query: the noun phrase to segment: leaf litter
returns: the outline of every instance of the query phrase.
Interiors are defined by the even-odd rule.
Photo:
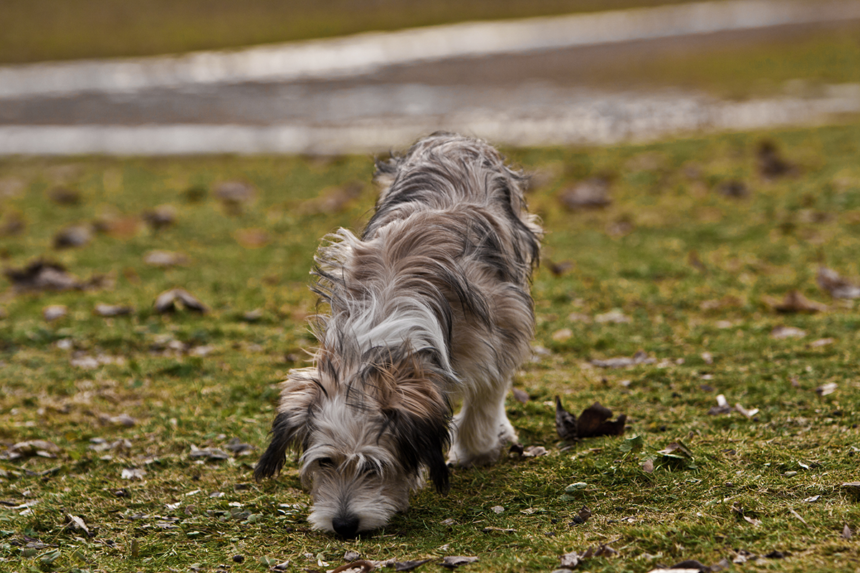
[[[568,412],[561,403],[560,397],[556,396],[556,431],[563,441],[574,442],[584,438],[608,435],[623,435],[627,416],[621,413],[615,421],[609,421],[613,414],[611,410],[596,402],[584,410],[578,418]]]
[[[62,291],[75,290],[88,290],[102,288],[108,285],[105,275],[95,275],[88,281],[82,281],[66,271],[65,267],[58,263],[37,260],[20,269],[5,269],[4,274],[11,282],[15,291],[20,292]]]
[[[824,267],[820,267],[816,276],[816,281],[820,288],[830,294],[833,298],[840,299],[853,299],[860,298],[860,286],[855,283],[840,276],[836,271]]]
[[[164,313],[175,312],[180,307],[190,311],[205,313],[209,311],[208,307],[195,297],[185,290],[180,288],[175,288],[163,292],[159,294],[154,303],[154,309],[159,313]]]
[[[762,300],[767,306],[780,313],[811,313],[822,312],[828,310],[827,305],[809,300],[797,290],[792,290],[781,300],[768,296],[764,296]]]

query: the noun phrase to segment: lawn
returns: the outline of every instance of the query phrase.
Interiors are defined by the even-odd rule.
[[[369,31],[381,31],[475,20],[494,20],[685,3],[691,0],[534,0],[527,2],[512,0],[474,0],[470,2],[434,0],[417,3],[405,0],[376,0],[372,2],[355,2],[348,0],[248,0],[241,2],[226,0],[141,0],[131,3],[120,0],[77,0],[73,3],[60,0],[3,0],[3,33],[0,37],[0,63],[16,63],[46,60],[152,55],[197,50],[241,47],[249,45],[339,36]]]
[[[380,531],[348,541],[308,529],[306,496],[291,458],[280,478],[255,484],[251,473],[272,419],[278,381],[307,358],[302,350],[313,346],[305,323],[315,304],[306,284],[318,238],[340,226],[360,228],[374,205],[370,157],[279,157],[0,159],[0,255],[4,269],[20,269],[39,259],[61,264],[80,288],[63,292],[26,292],[0,279],[0,571],[263,571],[289,561],[285,571],[332,570],[352,551],[371,561],[433,559],[416,571],[439,571],[442,556],[477,556],[463,571],[553,571],[564,554],[608,546],[580,563],[577,572],[641,572],[691,559],[710,565],[726,559],[734,571],[860,571],[860,496],[844,483],[860,480],[860,381],[857,376],[860,311],[854,300],[833,298],[815,283],[822,265],[857,283],[860,268],[860,123],[843,126],[720,135],[645,145],[507,150],[509,160],[535,174],[528,201],[547,227],[542,264],[532,285],[538,319],[535,356],[513,380],[528,400],[508,399],[507,410],[524,446],[543,446],[546,456],[507,455],[493,468],[453,471],[451,494],[442,498],[428,488],[414,496],[411,509]],[[563,444],[555,430],[556,395],[575,414],[596,401],[628,417],[626,434]],[[584,180],[606,188],[611,203],[599,209],[567,210],[558,199]],[[157,314],[152,305],[160,292],[183,287],[210,310]],[[773,307],[793,290],[827,309],[804,313],[780,312]],[[602,368],[591,361],[632,356],[640,350],[650,359],[626,368]],[[81,246],[56,249],[56,235],[71,225],[85,226],[64,241],[86,240]],[[95,313],[97,304],[129,306],[130,314],[106,318]],[[174,266],[155,266],[151,251],[174,252]],[[774,145],[782,161],[762,161],[762,142]],[[777,339],[778,327],[795,327],[805,335]],[[722,394],[730,407],[710,414]],[[689,452],[663,450],[679,440]]]

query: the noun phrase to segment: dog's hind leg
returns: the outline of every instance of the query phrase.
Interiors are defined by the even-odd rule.
[[[505,409],[505,398],[510,385],[509,381],[474,385],[464,394],[462,409],[453,419],[452,428],[452,445],[447,459],[450,464],[466,467],[488,465],[496,462],[505,443],[517,441],[516,432],[507,417]]]

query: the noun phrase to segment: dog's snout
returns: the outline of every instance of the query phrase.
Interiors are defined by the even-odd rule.
[[[360,520],[357,516],[351,514],[344,516],[339,516],[332,519],[332,526],[335,532],[343,537],[354,537],[358,531]]]

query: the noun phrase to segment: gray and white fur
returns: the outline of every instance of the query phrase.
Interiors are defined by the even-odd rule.
[[[282,386],[280,401],[271,432],[271,443],[254,470],[257,480],[276,474],[284,466],[287,449],[301,451],[301,477],[314,499],[309,520],[313,527],[349,537],[384,526],[394,513],[408,509],[410,491],[422,486],[425,471],[441,494],[449,489],[448,463],[465,467],[495,463],[505,443],[517,438],[504,410],[504,401],[513,372],[529,354],[534,328],[533,302],[529,292],[531,272],[538,262],[542,231],[535,216],[528,214],[523,196],[524,177],[506,166],[498,151],[482,141],[448,133],[436,133],[417,142],[406,154],[377,164],[376,180],[383,186],[374,214],[360,238],[344,228],[327,237],[316,258],[314,290],[331,312],[315,317],[314,332],[320,344],[311,367],[292,370]],[[452,418],[452,400],[462,399],[461,411]]]

